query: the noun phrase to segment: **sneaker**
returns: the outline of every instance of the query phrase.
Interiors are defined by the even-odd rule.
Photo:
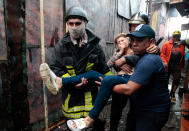
[[[46,63],[42,63],[40,66],[40,74],[43,81],[46,86],[50,92],[54,95],[56,95],[58,93],[58,89],[56,85],[55,84],[55,79],[57,78],[54,79],[53,80],[50,72],[52,72],[49,67]]]

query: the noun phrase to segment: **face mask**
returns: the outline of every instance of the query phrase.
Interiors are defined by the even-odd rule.
[[[70,35],[73,39],[77,39],[82,37],[85,32],[85,24],[83,21],[82,24],[76,27],[74,27],[68,26],[68,30],[70,34]]]

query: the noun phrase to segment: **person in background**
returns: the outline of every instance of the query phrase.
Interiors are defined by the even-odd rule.
[[[181,38],[181,32],[177,30],[172,33],[172,38],[168,41],[163,44],[161,51],[161,55],[160,55],[168,72],[169,78],[171,74],[173,77],[171,90],[170,94],[171,98],[172,101],[176,101],[175,92],[179,85],[181,76],[181,70],[183,69],[184,65],[184,61],[185,51],[184,46],[185,45],[181,44],[180,36]]]
[[[76,76],[83,73],[93,70],[98,72],[106,76],[112,74],[107,65],[105,61],[105,55],[101,46],[100,45],[100,38],[95,35],[91,31],[86,28],[88,21],[87,13],[83,9],[79,7],[74,6],[69,8],[66,14],[65,20],[66,22],[68,31],[58,43],[54,46],[54,50],[52,54],[54,58],[48,63],[51,70],[59,77],[67,77]],[[79,118],[87,116],[89,112],[92,108],[94,104],[95,99],[98,92],[97,84],[93,81],[89,83],[86,78],[82,78],[81,82],[75,85],[61,88],[62,92],[62,111],[63,115],[66,119],[70,119]],[[104,130],[101,124],[103,122],[99,122],[100,125],[96,126],[97,130]]]
[[[159,55],[152,54],[146,53],[146,50],[150,45],[155,43],[155,33],[153,29],[148,25],[140,24],[135,30],[135,31],[128,35],[131,39],[132,48],[135,55],[139,55],[140,59],[136,65],[134,72],[129,79],[128,84],[123,78],[116,76],[105,76],[100,87],[100,90],[106,88],[111,88],[113,86],[113,91],[121,94],[130,95],[135,92],[135,100],[136,106],[135,104],[136,124],[136,131],[160,131],[167,121],[169,116],[170,104],[170,100],[168,86],[168,75],[161,59]],[[66,121],[69,127],[72,131],[82,130],[87,128],[91,126],[94,122],[103,108],[102,108],[105,104],[107,100],[107,96],[104,97],[99,91],[95,104],[93,108],[90,112],[88,116],[84,118]],[[126,58],[120,58],[125,59]]]

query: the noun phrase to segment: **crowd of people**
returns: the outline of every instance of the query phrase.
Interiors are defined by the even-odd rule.
[[[87,13],[81,7],[71,7],[68,11],[65,19],[68,31],[63,37],[55,46],[53,52],[53,58],[48,64],[43,62],[40,66],[40,75],[46,86],[52,94],[56,95],[61,89],[62,93],[62,111],[63,115],[67,121],[67,124],[70,130],[77,131],[92,127],[94,131],[99,131],[104,130],[102,122],[97,118],[110,97],[112,97],[110,120],[110,131],[117,131],[120,118],[121,118],[123,109],[129,99],[129,112],[127,116],[126,131],[161,131],[162,128],[166,123],[169,117],[169,113],[171,102],[176,100],[175,96],[175,92],[179,84],[184,56],[184,46],[180,40],[181,35],[181,31],[175,31],[172,38],[162,46],[161,51],[156,44],[155,36],[155,32],[150,26],[148,16],[144,14],[138,13],[134,14],[128,22],[130,34],[121,33],[116,36],[114,41],[116,46],[116,50],[112,57],[106,62],[105,59],[105,55],[100,44],[100,38],[86,28],[88,21]],[[170,75],[173,75],[173,80],[171,92],[169,92],[168,85]],[[116,75],[111,72],[110,68],[114,68]]]

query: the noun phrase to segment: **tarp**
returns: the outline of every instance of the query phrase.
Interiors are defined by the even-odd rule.
[[[140,4],[141,0],[118,0],[118,13],[119,15],[128,19],[130,19],[133,14],[139,11]]]

